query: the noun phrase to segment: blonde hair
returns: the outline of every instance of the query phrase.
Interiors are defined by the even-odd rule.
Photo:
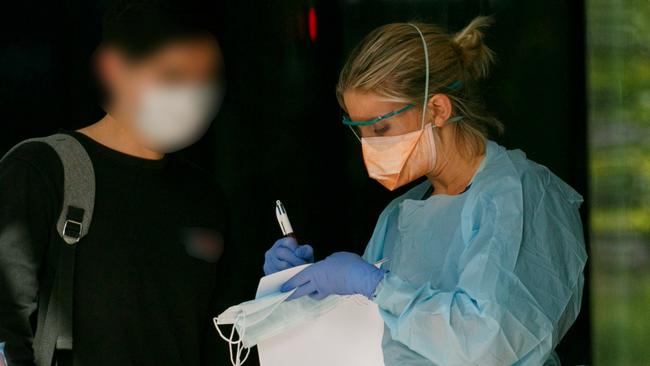
[[[449,97],[452,103],[454,116],[463,116],[462,120],[455,123],[457,142],[465,152],[472,154],[483,154],[485,147],[485,140],[491,127],[501,134],[503,130],[503,124],[487,112],[480,101],[476,88],[478,81],[488,76],[490,66],[494,61],[496,55],[483,43],[484,31],[492,22],[491,17],[479,16],[457,34],[449,34],[435,25],[422,23],[396,23],[384,25],[372,31],[353,50],[341,72],[336,90],[337,98],[341,107],[346,110],[342,94],[349,90],[375,93],[390,100],[415,104],[422,103],[425,90],[425,54],[421,36],[411,24],[419,28],[426,42],[429,60],[429,90],[428,101],[434,94],[443,93]]]

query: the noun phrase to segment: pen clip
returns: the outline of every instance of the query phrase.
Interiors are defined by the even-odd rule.
[[[377,268],[381,268],[382,265],[391,260],[389,259],[391,258],[384,258],[374,263],[374,266]]]

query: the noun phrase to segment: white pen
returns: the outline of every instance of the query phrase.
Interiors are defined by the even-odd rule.
[[[297,237],[294,232],[287,213],[284,206],[280,200],[276,200],[276,215],[279,225],[284,236],[289,236],[295,238]],[[384,258],[373,264],[379,269],[382,265],[390,260],[390,258]]]
[[[276,200],[276,216],[279,224],[282,231],[283,235],[292,237],[296,238],[296,236],[291,225],[290,221],[285,208],[280,200]]]

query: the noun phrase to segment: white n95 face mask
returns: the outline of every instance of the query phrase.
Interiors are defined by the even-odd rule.
[[[250,348],[262,341],[283,333],[334,308],[345,296],[332,295],[319,301],[306,296],[287,302],[285,301],[295,290],[286,293],[276,292],[263,297],[236,305],[229,308],[212,320],[219,334],[229,345],[231,363],[235,366],[240,366],[246,361]],[[233,327],[228,338],[223,334],[219,326],[232,323]],[[234,340],[235,329],[239,335],[239,339]]]
[[[218,89],[214,85],[190,84],[174,86],[151,86],[144,89],[134,117],[135,130],[140,135],[147,147],[155,151],[163,153],[176,151],[188,146],[195,142],[205,133],[211,121],[215,117],[220,101]]]

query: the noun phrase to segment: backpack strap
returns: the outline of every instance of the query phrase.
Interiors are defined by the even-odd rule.
[[[55,150],[62,162],[64,173],[64,187],[62,207],[57,223],[57,232],[66,243],[71,245],[76,243],[87,234],[92,220],[95,194],[95,177],[92,163],[85,149],[77,139],[69,135],[60,133],[45,137],[28,139],[16,145],[6,153],[5,157],[20,145],[30,142],[42,142],[47,144]]]
[[[43,324],[39,324],[34,341],[34,352],[37,365],[51,365],[55,350],[72,350],[73,344],[73,310],[75,245],[88,233],[93,215],[95,192],[95,177],[92,162],[85,149],[77,139],[67,134],[56,134],[50,136],[25,140],[12,148],[5,156],[22,144],[29,142],[42,142],[47,144],[55,150],[62,162],[64,178],[62,207],[57,222],[57,231],[65,244],[60,246],[58,264],[54,282]]]

